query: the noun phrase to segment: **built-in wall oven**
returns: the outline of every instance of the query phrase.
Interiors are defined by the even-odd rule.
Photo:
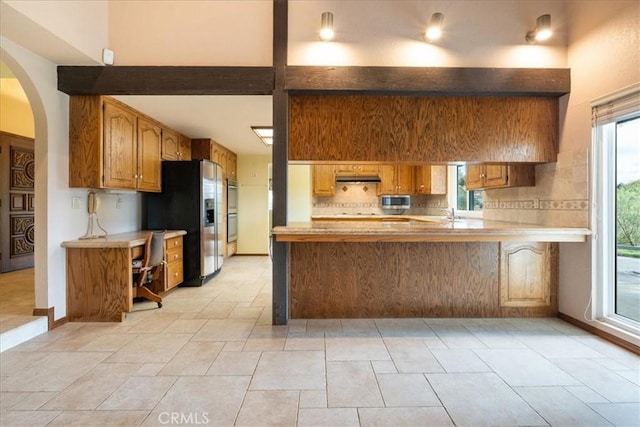
[[[237,235],[238,195],[238,188],[237,181],[229,179],[227,182],[227,243],[235,242],[237,239]]]

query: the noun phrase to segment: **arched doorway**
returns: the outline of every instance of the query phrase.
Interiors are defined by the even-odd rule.
[[[1,168],[3,173],[8,172],[7,176],[0,179],[5,181],[2,208],[2,226],[0,239],[6,239],[2,247],[3,269],[12,271],[2,273],[0,291],[2,322],[3,333],[30,320],[37,305],[38,293],[43,294],[46,301],[46,287],[39,292],[36,283],[36,247],[35,238],[38,234],[36,227],[35,210],[37,165],[36,167],[38,123],[41,129],[46,129],[44,111],[39,95],[22,67],[3,49],[0,64],[0,76],[2,80],[0,88],[0,98],[3,117],[0,123],[0,131],[3,143],[2,150],[2,159],[7,161]],[[12,258],[9,263],[7,258]]]

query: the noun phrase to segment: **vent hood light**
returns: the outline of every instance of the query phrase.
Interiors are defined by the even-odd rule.
[[[378,176],[336,176],[336,182],[343,183],[377,183],[382,182]]]

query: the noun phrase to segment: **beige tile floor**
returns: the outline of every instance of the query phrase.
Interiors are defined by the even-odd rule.
[[[173,425],[304,426],[555,425],[559,426],[640,425],[640,357],[556,319],[359,319],[293,320],[286,326],[271,326],[271,267],[267,257],[234,257],[227,262],[218,276],[201,288],[179,288],[167,296],[161,310],[152,303],[139,303],[123,323],[69,323],[0,354],[0,426],[160,426]]]

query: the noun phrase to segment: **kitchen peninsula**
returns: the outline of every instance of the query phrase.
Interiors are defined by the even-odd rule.
[[[505,317],[556,316],[558,309],[558,242],[584,242],[590,233],[587,229],[543,226],[477,219],[450,219],[438,217],[406,217],[401,220],[360,220],[332,218],[274,227],[273,232],[279,242],[290,242],[290,318],[446,317]]]

